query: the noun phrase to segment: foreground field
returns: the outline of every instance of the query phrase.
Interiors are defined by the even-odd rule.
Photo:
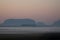
[[[0,34],[26,34],[39,33],[45,33],[56,32],[60,32],[60,27],[0,27]]]

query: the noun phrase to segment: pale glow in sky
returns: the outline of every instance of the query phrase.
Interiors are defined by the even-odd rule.
[[[37,21],[43,21],[41,22],[51,23],[55,21],[60,19],[60,8],[59,10],[60,6],[60,0],[0,0],[0,22],[2,22],[7,19],[14,18],[19,18],[17,19],[24,18],[29,18],[33,19]]]

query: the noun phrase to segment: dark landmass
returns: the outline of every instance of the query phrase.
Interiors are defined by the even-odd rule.
[[[60,27],[60,20],[55,22],[53,22],[55,23],[51,25],[47,25],[42,22],[40,22],[36,23],[34,20],[30,19],[8,19],[3,22],[5,23],[0,24],[0,27],[56,27],[54,26],[59,27]]]
[[[0,25],[2,26],[6,27],[4,26],[11,27],[9,26],[15,27],[26,26],[36,26],[36,22],[34,20],[30,19],[9,19],[7,20],[3,23]]]

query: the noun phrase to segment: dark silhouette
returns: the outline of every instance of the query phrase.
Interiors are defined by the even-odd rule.
[[[0,27],[56,27],[54,26],[59,27],[60,27],[60,20],[55,22],[53,22],[55,23],[51,25],[47,25],[42,22],[40,22],[36,23],[34,20],[30,19],[8,19],[3,22],[5,23],[0,24]]]
[[[30,19],[10,19],[6,20],[3,24],[0,25],[2,26],[6,27],[4,26],[10,27],[8,26],[12,27],[23,26],[35,26],[36,24],[34,20]]]

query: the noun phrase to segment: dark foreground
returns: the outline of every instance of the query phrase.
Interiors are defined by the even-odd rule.
[[[4,40],[3,39],[5,40],[6,39],[10,40],[8,39],[10,39],[19,40],[17,39],[24,40],[52,40],[52,39],[56,40],[60,40],[60,33],[47,33],[43,34],[45,33],[39,34],[41,33],[33,34],[35,33],[31,34],[24,34],[26,35],[22,34],[0,34],[0,39]]]
[[[8,39],[14,40],[12,39],[16,40],[20,39],[21,40],[52,40],[52,39],[56,40],[60,40],[60,27],[0,27],[0,40],[3,39],[1,40],[5,39],[3,40],[7,39],[10,40]]]

